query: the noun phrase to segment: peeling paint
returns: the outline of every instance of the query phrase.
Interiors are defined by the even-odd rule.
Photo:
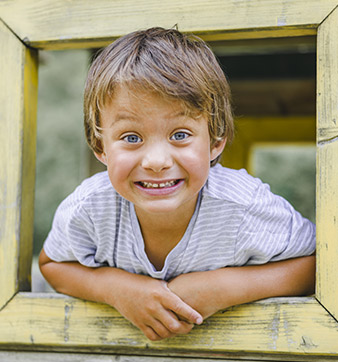
[[[67,342],[69,341],[69,323],[71,315],[73,309],[73,305],[71,304],[66,304],[64,308],[65,312],[64,323],[64,341]]]
[[[297,343],[292,337],[293,334],[292,333],[290,324],[288,320],[287,314],[284,310],[283,315],[283,326],[285,335],[287,339],[287,344],[289,349],[292,350],[297,344]]]
[[[119,345],[133,346],[135,346],[139,345],[139,341],[135,340],[131,338],[120,338],[115,342]]]
[[[281,16],[277,18],[277,26],[285,26],[287,22],[286,20],[286,16]]]
[[[308,349],[316,348],[319,346],[315,344],[314,344],[310,337],[306,336],[302,336],[302,342],[300,343],[300,347]]]
[[[270,332],[270,336],[271,342],[269,343],[269,347],[274,350],[278,349],[277,348],[277,341],[279,337],[279,333],[280,317],[280,305],[276,306],[276,312],[274,317],[270,325],[270,329],[269,327]]]
[[[72,36],[70,35],[62,35],[61,37],[60,35],[58,39],[61,41],[70,40],[72,39]]]

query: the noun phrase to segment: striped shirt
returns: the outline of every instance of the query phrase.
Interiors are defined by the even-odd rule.
[[[112,187],[107,172],[99,173],[86,180],[69,196],[61,203],[56,212],[51,230],[44,244],[44,249],[48,257],[55,261],[77,261],[84,265],[91,267],[109,266],[123,269],[133,273],[148,275],[160,279],[167,280],[188,272],[213,270],[229,266],[237,266],[258,264],[312,254],[315,249],[315,225],[303,217],[284,199],[271,193],[269,186],[251,176],[244,170],[233,170],[217,165],[211,168],[207,182],[200,192],[194,213],[183,237],[167,256],[162,270],[156,270],[148,259],[144,249],[144,242],[133,204],[120,196]]]

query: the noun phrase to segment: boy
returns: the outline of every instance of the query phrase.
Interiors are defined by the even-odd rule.
[[[49,235],[40,256],[40,267],[44,276],[57,291],[77,297],[110,304],[141,330],[152,341],[190,332],[193,326],[218,311],[233,305],[274,296],[312,294],[314,286],[314,258],[315,234],[314,225],[299,215],[286,201],[270,192],[268,187],[245,172],[226,169],[216,163],[227,141],[232,141],[233,125],[228,84],[211,50],[198,38],[186,36],[173,29],[154,28],[126,35],[107,47],[92,64],[86,84],[84,109],[87,140],[97,158],[107,166],[107,172],[98,174],[86,180],[59,206]]]

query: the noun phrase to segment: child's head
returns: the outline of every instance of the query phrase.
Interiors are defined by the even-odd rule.
[[[106,102],[112,97],[118,85],[124,85],[131,89],[141,89],[157,93],[162,96],[182,101],[188,113],[197,112],[207,116],[211,147],[223,139],[232,140],[234,131],[233,120],[230,102],[230,90],[224,74],[212,52],[202,40],[194,36],[185,35],[174,29],[151,28],[147,30],[134,32],[120,38],[104,49],[94,61],[89,72],[85,90],[84,101],[85,129],[88,143],[94,152],[101,154],[103,150],[100,134],[100,113]],[[212,161],[213,166],[218,159]]]

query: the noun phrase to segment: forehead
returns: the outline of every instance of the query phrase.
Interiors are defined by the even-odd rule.
[[[184,108],[184,102],[177,99],[176,98],[163,95],[158,92],[153,91],[144,87],[138,86],[133,87],[125,85],[117,85],[114,89],[110,97],[106,101],[106,106],[123,107],[140,107],[144,108],[146,106],[158,107],[160,106],[170,108]]]
[[[103,121],[117,117],[130,116],[141,117],[160,113],[166,117],[181,115],[182,116],[192,116],[197,119],[201,116],[200,112],[190,107],[182,100],[169,96],[163,95],[157,92],[141,87],[131,87],[124,85],[117,85],[114,89],[110,96],[106,98],[103,106],[101,109],[101,119]]]

